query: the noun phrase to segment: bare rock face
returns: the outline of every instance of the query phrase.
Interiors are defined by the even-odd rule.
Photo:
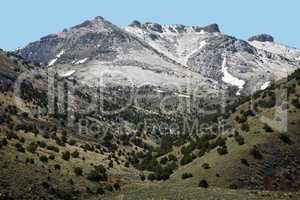
[[[260,35],[253,36],[248,39],[248,41],[252,41],[267,42],[274,42],[274,40],[273,36],[266,34],[258,34]]]
[[[128,26],[132,27],[136,27],[141,28],[142,25],[139,21],[135,20]]]
[[[203,27],[203,30],[210,33],[220,32],[219,26],[216,24],[213,24]]]

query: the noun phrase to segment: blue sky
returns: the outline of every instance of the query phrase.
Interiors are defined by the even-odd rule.
[[[274,36],[276,41],[287,44],[287,45],[300,48],[300,29],[299,25],[300,15],[300,1],[296,0],[286,0],[284,1],[276,0],[170,0],[82,0],[9,0],[1,2],[0,21],[1,27],[0,48],[10,50],[17,48],[48,34],[58,32],[65,28],[78,24],[87,19],[91,19],[97,16],[102,16],[113,23],[120,26],[125,26],[135,19],[137,19],[142,22],[150,21],[167,24],[206,25],[212,23],[218,23],[222,32],[244,39],[258,33],[268,33]]]

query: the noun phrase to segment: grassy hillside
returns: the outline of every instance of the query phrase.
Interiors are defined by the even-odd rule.
[[[219,117],[222,132],[217,129],[216,116],[198,116],[196,112],[187,116],[209,122],[209,126],[196,135],[184,133],[177,135],[165,135],[161,130],[151,129],[153,124],[174,122],[182,126],[184,115],[165,115],[159,112],[145,112],[132,107],[120,114],[108,117],[92,112],[85,115],[88,123],[95,122],[102,127],[108,128],[106,132],[102,130],[96,135],[78,134],[75,127],[68,127],[65,123],[66,118],[62,115],[45,113],[36,114],[25,112],[16,107],[13,85],[20,74],[33,69],[38,70],[39,66],[33,63],[29,63],[12,54],[1,52],[0,57],[0,192],[0,199],[151,199],[299,199],[300,177],[300,138],[299,134],[300,106],[300,72],[297,71],[286,79],[276,83],[265,90],[255,93],[252,98],[248,97],[227,108],[227,114]],[[21,95],[27,107],[39,111],[47,108],[47,81],[44,70],[32,80],[25,81]],[[78,90],[73,97],[85,106],[84,99],[90,99],[93,89]],[[108,108],[112,108],[125,99],[121,95],[117,103],[105,102]],[[137,122],[148,119],[149,127],[139,127]],[[82,116],[76,114],[76,119]]]

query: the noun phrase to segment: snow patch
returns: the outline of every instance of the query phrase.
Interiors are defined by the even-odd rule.
[[[161,93],[165,93],[165,91],[157,89],[156,92]]]
[[[189,98],[191,97],[188,95],[183,94],[175,93],[178,97]]]
[[[59,54],[57,54],[55,58],[51,60],[48,64],[48,68],[49,67],[55,64],[57,61],[65,52],[63,49]]]
[[[207,43],[204,39],[204,41],[201,41],[199,45],[199,48],[198,48],[194,50],[189,54],[186,56],[184,64],[185,62],[185,65],[187,65],[188,59],[194,54],[199,51],[205,46],[207,45]]]
[[[68,77],[72,75],[76,72],[75,70],[71,70],[61,75],[61,77]]]
[[[228,67],[226,67],[227,61],[226,62],[226,57],[225,57],[222,64],[222,71],[223,75],[222,80],[224,82],[238,87],[239,89],[236,94],[236,95],[240,95],[240,91],[242,90],[244,85],[245,85],[245,81],[237,78],[232,75],[228,72]]]
[[[85,58],[80,60],[74,63],[76,64],[76,65],[85,63],[88,59],[89,58]]]
[[[263,90],[264,90],[269,87],[271,82],[269,81],[266,82],[262,85],[260,89]]]

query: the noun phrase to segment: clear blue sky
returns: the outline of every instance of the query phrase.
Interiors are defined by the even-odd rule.
[[[258,33],[268,33],[273,35],[277,41],[291,46],[300,48],[300,29],[299,25],[300,15],[300,0],[294,0],[218,0],[121,0],[26,0],[8,0],[1,2],[0,21],[1,27],[0,48],[10,50],[36,40],[45,35],[61,31],[64,28],[69,27],[96,16],[102,16],[113,23],[120,26],[125,26],[135,19],[137,19],[142,22],[151,21],[168,24],[205,25],[211,23],[219,23],[222,32],[244,39]]]

